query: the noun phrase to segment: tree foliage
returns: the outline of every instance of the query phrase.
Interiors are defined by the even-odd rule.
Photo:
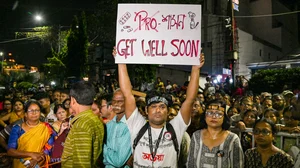
[[[66,70],[66,66],[65,65],[62,61],[61,58],[65,58],[52,50],[53,54],[53,57],[49,58],[47,58],[48,62],[48,63],[43,64],[43,66],[44,70],[47,75],[45,75],[45,77],[47,81],[58,80],[59,83],[62,83],[64,79]],[[66,53],[66,49],[65,49],[61,51],[60,54],[65,53]]]
[[[4,73],[0,75],[0,85],[6,86],[8,88],[12,87],[13,83],[16,82],[17,84],[21,82],[25,82],[32,83],[34,82],[34,76],[32,74],[23,72],[11,71],[8,73]]]
[[[85,14],[83,11],[80,17],[74,16],[70,31],[67,38],[67,44],[68,52],[67,52],[65,64],[67,69],[67,75],[70,76],[82,77],[86,75],[88,71],[88,66],[86,65],[88,58],[87,60],[88,54],[88,44],[86,28],[86,19]]]
[[[58,45],[62,45],[63,46],[64,41],[59,39],[65,39],[67,32],[65,31],[61,31],[61,27],[58,25],[56,26],[50,26],[36,27],[31,30],[32,31],[22,32],[15,32],[16,39],[17,38],[38,38],[42,43],[49,44],[50,48],[55,50],[58,51]]]
[[[65,65],[64,63],[67,51],[67,37],[68,31],[62,31],[62,27],[59,25],[55,26],[34,27],[31,32],[16,32],[15,34],[17,38],[37,38],[43,43],[49,44],[49,45],[51,49],[51,56],[47,58],[48,62],[42,65],[41,70],[45,71],[44,72],[46,81],[53,80],[57,80],[62,81],[64,77],[65,73]]]
[[[33,87],[37,88],[38,86],[29,82],[22,82],[18,83],[16,87],[18,90],[22,90],[23,89],[28,90],[28,89]]]
[[[291,68],[289,69],[276,69],[260,70],[255,73],[251,78],[249,82],[249,87],[253,92],[258,93],[264,92],[277,93],[281,93],[284,85],[288,85],[290,89],[295,89],[299,87],[300,85],[300,68]]]
[[[139,64],[136,64],[132,65],[128,65],[128,73],[132,76],[130,76],[132,79],[135,78],[137,83],[150,82],[154,79],[155,81],[156,75],[156,69],[158,66],[159,65],[145,64],[146,65]]]

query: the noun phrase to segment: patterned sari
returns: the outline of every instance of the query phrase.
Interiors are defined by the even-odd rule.
[[[24,117],[24,111],[19,117],[16,112],[12,111],[14,112],[11,112],[10,118],[9,121],[10,125],[11,124],[20,119]]]
[[[35,152],[44,152],[47,156],[45,161],[43,163],[39,163],[39,166],[45,166],[48,164],[50,151],[51,150],[54,139],[55,134],[51,127],[48,123],[40,123],[39,125],[33,128],[26,132],[25,133],[23,129],[21,129],[20,125],[17,125],[13,128],[12,133],[15,129],[16,132],[10,139],[8,144],[9,148],[14,148],[20,151]],[[22,159],[14,159],[13,162],[13,167],[16,168],[20,168],[25,167],[21,161],[21,160],[26,161],[26,160],[30,160],[32,158],[24,158]],[[16,144],[12,143],[14,142],[18,143]],[[18,137],[15,136],[17,135]]]

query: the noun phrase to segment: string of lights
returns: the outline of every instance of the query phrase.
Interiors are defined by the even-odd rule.
[[[14,39],[5,41],[1,41],[0,44],[13,42],[18,41],[26,40],[33,39],[36,37],[30,37],[26,38]]]
[[[235,18],[255,18],[266,17],[281,16],[293,14],[300,13],[300,10],[296,11],[288,12],[273,14],[268,14],[260,15],[244,16],[239,16],[235,15]],[[223,15],[216,15],[206,14],[208,15],[203,14],[206,16],[218,17],[225,18],[229,16]]]

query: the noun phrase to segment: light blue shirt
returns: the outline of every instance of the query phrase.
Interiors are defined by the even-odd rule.
[[[126,121],[125,114],[119,122],[116,121],[116,116],[109,122],[106,124],[107,138],[106,142],[104,145],[103,157],[104,157],[103,163],[104,163],[106,168],[122,167],[127,161],[132,153],[131,148],[131,138],[129,130],[127,126]],[[129,166],[124,166],[127,167]]]

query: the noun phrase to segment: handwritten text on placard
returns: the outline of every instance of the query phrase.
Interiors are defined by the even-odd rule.
[[[117,32],[116,46],[117,52],[116,63],[135,63],[158,64],[177,64],[192,65],[197,64],[199,60],[201,40],[201,9],[200,5],[171,5],[137,4],[119,4],[118,9]]]

